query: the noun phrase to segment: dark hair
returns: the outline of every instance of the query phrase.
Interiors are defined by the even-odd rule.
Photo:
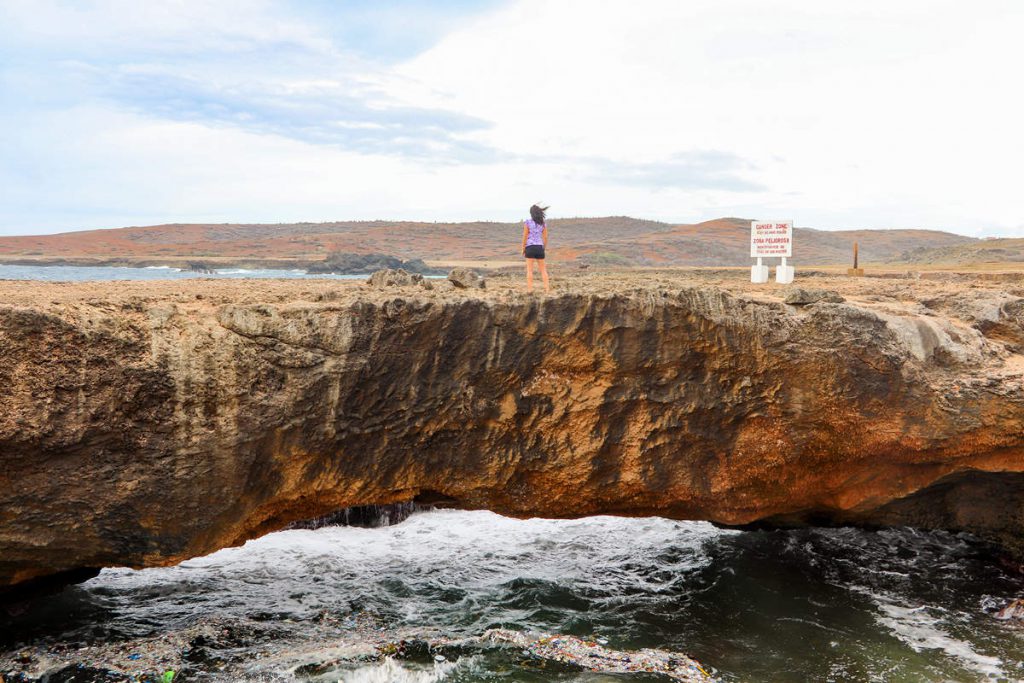
[[[551,207],[541,207],[535,204],[530,207],[530,214],[533,221],[539,225],[545,225],[545,212]]]

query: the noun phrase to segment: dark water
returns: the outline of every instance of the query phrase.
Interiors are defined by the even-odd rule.
[[[156,643],[174,643],[175,635],[209,621],[244,624],[245,638],[210,644],[215,658],[192,667],[219,680],[415,681],[655,681],[654,677],[538,670],[497,649],[483,649],[454,663],[368,662],[295,674],[296,667],[338,653],[341,644],[371,633],[426,631],[452,638],[475,637],[494,626],[607,638],[618,650],[651,647],[688,653],[729,681],[964,681],[1024,679],[1024,632],[993,618],[993,612],[1022,591],[1021,581],[988,562],[981,546],[960,535],[908,531],[817,530],[778,532],[727,532],[703,523],[601,517],[575,521],[513,520],[482,512],[437,511],[417,514],[401,524],[380,529],[334,528],[286,531],[168,569],[106,570],[96,579],[35,604],[31,612],[6,623],[0,635],[0,651],[64,649],[99,643],[121,643],[126,650],[151,648],[137,639],[157,636]]]

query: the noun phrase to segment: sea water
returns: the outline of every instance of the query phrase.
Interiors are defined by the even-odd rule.
[[[208,273],[198,272],[164,266],[137,267],[5,265],[0,264],[0,280],[89,281],[118,280],[149,280],[210,278],[235,279],[254,278],[258,279],[275,278],[301,279],[316,278],[349,279],[366,279],[366,275],[309,274],[302,270],[225,268]]]
[[[211,621],[243,635],[228,643],[206,643],[211,651],[190,667],[207,680],[423,681],[659,681],[659,677],[541,669],[511,652],[482,648],[454,661],[372,661],[349,657],[360,638],[404,638],[423,633],[446,639],[474,639],[493,627],[607,639],[609,648],[630,650],[648,647],[687,653],[725,681],[967,681],[1024,679],[1024,631],[993,617],[995,611],[1022,591],[1021,580],[994,565],[988,548],[964,535],[903,529],[876,531],[849,529],[733,532],[698,522],[600,517],[577,520],[514,520],[486,512],[428,511],[386,528],[335,527],[280,532],[170,568],[104,570],[97,578],[38,601],[19,615],[8,615],[0,634],[0,653],[65,651],[113,643],[124,653],[175,643],[176,636]],[[348,663],[315,667],[332,659]]]

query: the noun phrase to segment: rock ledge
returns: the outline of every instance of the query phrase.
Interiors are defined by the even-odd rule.
[[[517,516],[652,515],[726,523],[902,525],[969,530],[1019,551],[1024,532],[1024,307],[1022,292],[993,281],[974,285],[894,279],[846,284],[821,278],[847,300],[843,306],[787,306],[778,287],[753,288],[730,275],[684,276],[656,274],[558,279],[555,296],[527,296],[519,280],[492,279],[489,289],[381,290],[337,282],[194,282],[74,284],[0,282],[0,387],[0,586],[101,566],[165,566],[348,506],[416,501],[439,503]]]

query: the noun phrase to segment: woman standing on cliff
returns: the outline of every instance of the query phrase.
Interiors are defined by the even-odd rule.
[[[548,232],[545,221],[545,213],[549,207],[543,207],[535,204],[530,207],[531,219],[524,222],[524,228],[522,242],[523,253],[526,260],[527,291],[532,291],[533,285],[533,264],[536,264],[539,269],[546,293],[550,291],[548,276],[545,264],[545,250],[548,240]]]

